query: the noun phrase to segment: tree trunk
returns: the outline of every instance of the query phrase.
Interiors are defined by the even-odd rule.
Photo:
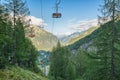
[[[14,4],[14,13],[13,11],[14,15],[13,17],[14,19],[14,25],[13,23],[14,28],[13,39],[14,37],[14,42],[13,55],[13,64],[16,64],[16,51],[17,47],[16,42],[16,16],[15,5],[15,1]]]
[[[111,71],[110,80],[114,80],[114,73],[115,75],[114,68],[114,56],[115,52],[114,48],[115,38],[115,0],[113,0],[113,13],[112,18],[113,22],[112,31],[112,36],[111,49],[112,47],[111,56]]]

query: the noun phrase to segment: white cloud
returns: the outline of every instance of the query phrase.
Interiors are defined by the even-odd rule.
[[[92,19],[94,20],[90,20],[76,21],[77,22],[73,21],[75,22],[70,21],[72,22],[69,21],[68,25],[70,29],[75,30],[84,31],[90,28],[90,27],[97,26],[98,22],[98,20],[96,19]]]
[[[81,21],[74,18],[72,19],[71,19],[67,21],[68,23],[67,22],[68,26],[67,27],[68,31],[67,32],[63,32],[55,33],[55,35],[60,36],[66,36],[71,34],[75,32],[80,32],[88,30],[90,27],[97,26],[98,24],[98,20],[97,19],[87,20],[83,20]]]
[[[55,33],[55,34],[58,38],[62,38],[67,36],[73,33],[74,32],[62,32],[58,33]]]
[[[31,19],[31,24],[35,26],[42,27],[48,26],[47,25],[44,21],[43,19],[32,16],[27,17],[30,19]]]
[[[74,32],[60,32],[62,33],[58,33],[55,35],[60,36],[67,36],[73,33]]]

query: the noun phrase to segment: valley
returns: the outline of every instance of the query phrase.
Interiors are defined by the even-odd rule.
[[[0,80],[120,80],[120,40],[120,0],[94,0],[96,1],[88,0],[90,1],[84,0],[28,0],[0,0]]]

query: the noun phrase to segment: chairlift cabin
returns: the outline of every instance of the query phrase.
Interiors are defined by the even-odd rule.
[[[33,38],[34,36],[35,38],[35,34],[31,34],[33,33],[29,34],[29,37]]]
[[[53,16],[51,17],[56,18],[61,18],[61,13],[53,13]]]
[[[28,36],[32,38],[35,37],[34,31],[32,26],[30,26],[30,34]]]
[[[56,0],[56,4],[54,5],[56,5],[55,10],[56,12],[52,14],[52,18],[61,18],[62,14],[58,12],[58,7],[59,9],[58,5],[60,4],[61,0]]]

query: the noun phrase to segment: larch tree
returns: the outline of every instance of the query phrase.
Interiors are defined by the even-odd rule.
[[[16,33],[17,27],[17,22],[19,19],[22,23],[26,22],[24,20],[26,19],[24,19],[28,14],[29,16],[29,10],[27,6],[26,5],[26,1],[23,2],[23,0],[6,0],[7,4],[5,5],[9,13],[11,18],[12,18],[12,20],[14,32],[13,35],[14,43],[13,47],[14,46],[13,50],[12,61],[14,63],[16,63],[16,59],[17,47],[17,31]],[[21,27],[20,25],[19,27]]]
[[[69,50],[63,47],[61,47],[59,42],[58,41],[57,47],[53,49],[50,57],[50,73],[49,71],[50,80],[66,80],[66,75],[65,75],[67,64],[68,66],[70,51]]]
[[[111,63],[110,70],[110,80],[115,80],[115,57],[116,51],[115,46],[116,42],[115,44],[116,40],[117,39],[115,39],[117,35],[116,26],[115,22],[120,19],[120,0],[104,0],[104,5],[102,5],[102,7],[101,11],[103,15],[103,17],[101,18],[104,23],[107,19],[109,22],[109,20],[113,21],[111,22],[112,24],[111,25],[112,27],[110,35],[111,35],[110,43],[109,43],[111,51],[110,49],[110,52],[111,53],[110,60],[111,58],[110,65]]]
[[[9,61],[10,55],[12,54],[12,50],[11,46],[12,48],[12,43],[13,41],[11,37],[13,36],[11,36],[13,32],[12,27],[10,20],[8,20],[8,14],[6,9],[4,8],[6,7],[1,4],[0,5],[0,68],[4,68],[8,63],[9,65]]]

